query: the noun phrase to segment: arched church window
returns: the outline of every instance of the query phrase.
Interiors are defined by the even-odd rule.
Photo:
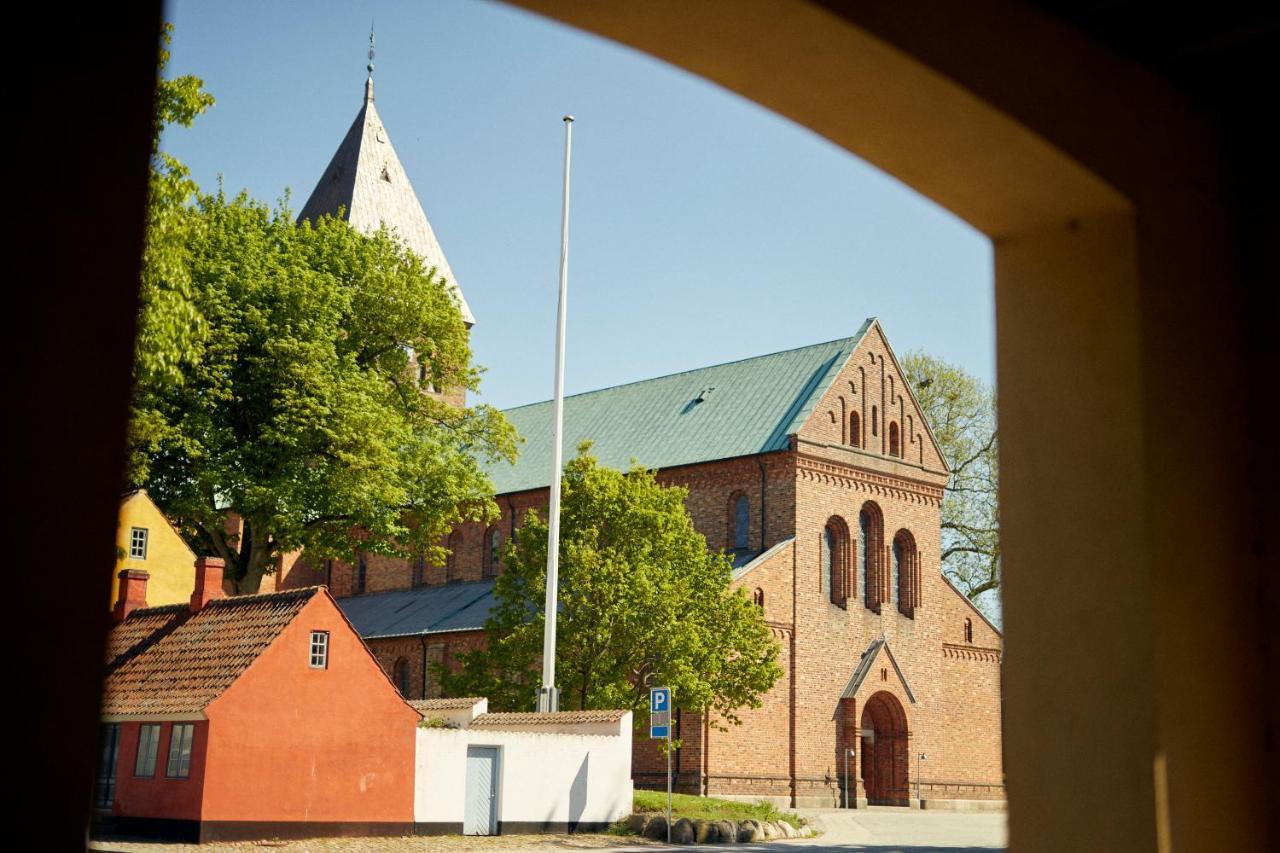
[[[828,593],[830,602],[844,608],[847,602],[849,547],[848,529],[843,519],[833,515],[824,527],[822,542],[822,571],[824,592]]]
[[[763,609],[764,605],[764,592],[762,588],[757,588],[753,594],[753,603],[757,606]]]
[[[834,545],[831,528],[828,524],[822,531],[820,551],[820,590],[822,594],[829,595],[831,591],[832,569],[832,553]]]
[[[863,591],[864,604],[867,608],[878,611],[883,599],[883,544],[882,515],[878,506],[873,502],[868,501],[863,506],[859,515],[858,579]]]
[[[902,574],[902,551],[899,538],[895,537],[891,547],[891,553],[889,585],[889,603],[898,607],[900,600],[900,585]]]
[[[487,577],[496,577],[500,570],[501,536],[498,527],[493,527],[488,532],[485,543],[485,573]]]
[[[970,618],[965,618],[964,623],[964,640],[966,644],[972,644],[973,640],[972,622]]]
[[[457,563],[457,547],[459,543],[459,535],[457,530],[449,535],[447,542],[448,552],[446,558],[446,564],[445,569],[446,581],[452,581],[457,579],[459,570]]]
[[[367,558],[364,553],[360,553],[357,558],[357,563],[355,569],[355,575],[353,579],[354,594],[362,594],[366,591],[367,573]]]
[[[409,683],[410,677],[409,664],[406,658],[401,657],[396,662],[394,666],[394,680],[396,685],[402,696],[409,697]]]
[[[739,494],[732,500],[733,530],[733,550],[738,551],[746,551],[749,547],[749,534],[750,512],[749,500],[745,495]]]
[[[908,530],[902,529],[895,535],[892,547],[892,557],[894,568],[891,588],[896,587],[897,593],[896,600],[898,611],[910,618],[914,618],[914,609],[921,604],[921,584],[918,554],[913,536]]]
[[[849,425],[849,445],[856,447],[861,447],[861,428],[859,415],[856,411],[850,414]]]
[[[889,454],[896,457],[902,456],[900,441],[899,428],[897,422],[890,422],[888,436],[889,450]]]
[[[878,408],[874,404],[872,407],[871,422],[871,432],[873,436],[878,436]]]

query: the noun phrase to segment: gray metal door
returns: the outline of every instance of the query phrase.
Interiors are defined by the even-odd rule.
[[[464,824],[463,831],[465,835],[494,835],[497,831],[497,797],[499,781],[499,750],[495,747],[468,746],[467,754]]]

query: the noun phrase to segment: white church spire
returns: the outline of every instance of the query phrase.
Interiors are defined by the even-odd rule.
[[[375,35],[372,21],[369,39],[368,62],[366,67],[368,75],[365,86],[365,102],[368,103],[374,100],[373,80],[375,49]]]
[[[408,248],[421,258],[427,267],[435,267],[438,275],[446,280],[469,328],[475,321],[451,268],[404,169],[400,162],[375,106],[373,89],[374,35],[371,28],[364,101],[354,121],[303,207],[297,220],[315,220],[325,215],[337,215],[340,208],[350,225],[369,235],[384,224],[396,232]]]

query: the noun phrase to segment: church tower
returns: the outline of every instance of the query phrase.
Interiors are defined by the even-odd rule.
[[[297,220],[315,220],[325,215],[336,215],[341,207],[348,222],[363,233],[371,234],[384,224],[396,231],[409,249],[421,258],[427,268],[436,267],[438,277],[444,278],[461,311],[463,319],[469,329],[475,321],[451,268],[393,146],[375,106],[373,79],[374,38],[371,32],[368,69],[363,103],[352,124],[301,211]]]

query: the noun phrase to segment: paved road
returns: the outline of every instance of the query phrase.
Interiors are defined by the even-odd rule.
[[[1006,816],[1002,813],[968,813],[881,807],[861,810],[799,810],[814,826],[823,830],[823,836],[801,842],[808,851],[864,850],[888,853],[924,853],[928,851],[1003,851],[1006,844]]]
[[[537,836],[376,838],[336,838],[289,842],[277,845],[280,853],[445,853],[617,853],[772,853],[844,853],[848,851],[871,851],[887,853],[993,853],[1005,850],[1005,815],[997,813],[962,813],[875,807],[863,810],[798,810],[824,834],[814,839],[781,840],[765,844],[671,846],[606,835]],[[203,847],[135,842],[97,842],[90,845],[93,851],[117,853],[242,853],[259,847],[251,842],[211,844]]]
[[[843,853],[847,851],[873,851],[881,853],[996,853],[1006,848],[1006,816],[1002,813],[967,813],[881,807],[858,810],[796,810],[823,832],[815,839],[777,841],[761,845],[714,845],[635,848],[634,853],[653,853],[657,850],[672,851],[712,851],[740,853]]]

